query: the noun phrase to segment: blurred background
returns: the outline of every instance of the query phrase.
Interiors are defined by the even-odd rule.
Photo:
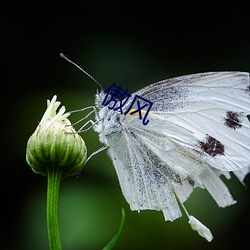
[[[219,6],[217,1],[204,2],[200,5],[187,4],[164,2],[107,1],[77,2],[73,1],[10,2],[1,4],[1,76],[2,132],[2,197],[1,249],[47,250],[48,246],[46,226],[46,178],[33,173],[25,161],[26,142],[35,129],[46,108],[46,101],[56,94],[68,111],[92,105],[97,86],[93,81],[74,67],[60,58],[58,53],[63,52],[98,80],[106,90],[114,82],[125,88],[131,93],[148,84],[171,77],[199,72],[229,70],[249,71],[250,65],[249,20],[247,6],[227,2],[227,6]],[[248,249],[247,245],[249,234],[249,196],[250,176],[245,179],[246,188],[234,178],[225,181],[237,201],[236,205],[223,209],[218,207],[205,190],[195,190],[186,204],[188,211],[210,228],[214,236],[214,240],[210,244],[191,229],[185,216],[173,222],[165,222],[161,212],[153,211],[132,212],[122,195],[114,169],[106,153],[102,152],[91,159],[87,164],[79,177],[70,177],[62,181],[60,193],[60,225],[63,250],[102,249],[111,238],[119,224],[121,216],[121,208],[125,208],[126,216],[124,228],[114,249],[225,249],[233,245],[241,249]],[[93,130],[82,134],[87,146],[89,154],[102,146]],[[83,114],[71,116],[71,121],[77,121]]]

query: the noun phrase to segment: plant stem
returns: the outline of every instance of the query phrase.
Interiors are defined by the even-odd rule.
[[[60,234],[59,227],[59,210],[58,212],[59,204],[59,192],[61,176],[63,171],[58,167],[53,166],[55,167],[49,167],[48,170],[47,194],[47,220],[48,238],[49,242],[50,250],[61,250]]]

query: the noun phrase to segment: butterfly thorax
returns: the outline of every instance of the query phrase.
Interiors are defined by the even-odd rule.
[[[95,104],[97,109],[96,116],[96,125],[92,128],[99,134],[99,138],[101,142],[107,145],[108,145],[107,138],[110,135],[121,131],[125,128],[124,127],[120,122],[120,118],[121,114],[118,112],[111,109],[110,110],[108,106],[103,106],[102,104],[103,98],[104,100],[105,94],[102,92],[96,94]]]

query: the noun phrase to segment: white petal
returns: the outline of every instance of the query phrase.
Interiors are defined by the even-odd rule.
[[[62,102],[56,101],[57,97],[58,96],[54,95],[51,101],[47,100],[47,108],[40,122],[40,124],[43,124],[47,122],[58,122],[62,123],[66,125],[71,125],[70,121],[66,118],[71,114],[69,113],[64,113],[66,112],[66,108],[63,106],[60,108],[58,112],[57,111],[61,103]]]
[[[51,119],[51,117],[55,116],[52,114],[56,112],[55,111],[54,109],[57,102],[56,101],[57,97],[58,96],[54,95],[51,101],[51,103],[48,99],[47,102],[47,108],[40,122],[40,123],[44,123]]]
[[[191,216],[193,215],[189,216],[189,223],[192,229],[198,232],[199,235],[203,237],[209,242],[213,239],[213,236],[210,230],[198,220],[193,216]]]

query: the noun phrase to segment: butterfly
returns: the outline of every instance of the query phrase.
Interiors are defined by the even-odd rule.
[[[178,77],[165,80],[152,84],[136,92],[132,96],[138,95],[154,103],[148,115],[149,122],[145,127],[137,115],[124,115],[101,105],[104,98],[104,92],[97,93],[95,101],[96,109],[96,124],[92,127],[99,135],[100,141],[107,147],[118,177],[122,192],[130,206],[131,210],[161,210],[166,220],[173,221],[181,216],[181,211],[179,205],[184,203],[196,187],[205,188],[221,208],[236,203],[220,176],[225,175],[228,179],[232,172],[241,182],[250,170],[250,123],[247,116],[250,112],[250,89],[248,73],[236,72],[209,72]],[[123,109],[129,108],[132,103],[128,102]]]
[[[172,78],[154,83],[139,90],[131,95],[132,97],[139,96],[153,103],[151,110],[147,113],[148,123],[144,125],[138,115],[128,111],[126,115],[118,111],[102,105],[105,95],[104,91],[97,92],[95,99],[95,122],[91,121],[93,128],[99,135],[99,141],[105,145],[98,152],[106,148],[116,170],[122,192],[131,209],[139,211],[148,209],[162,211],[166,221],[173,221],[182,216],[180,205],[188,216],[191,227],[210,242],[213,237],[210,230],[187,211],[183,203],[187,200],[195,188],[203,188],[208,191],[219,207],[225,207],[236,203],[227,187],[220,177],[224,175],[228,179],[232,173],[242,182],[250,170],[250,123],[248,119],[250,112],[250,89],[249,74],[244,72],[207,72]],[[123,108],[127,111],[131,106],[131,101],[127,101]]]

